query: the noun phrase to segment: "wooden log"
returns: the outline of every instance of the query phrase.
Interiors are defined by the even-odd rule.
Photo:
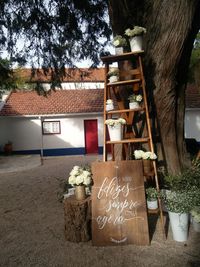
[[[85,200],[77,201],[74,196],[72,196],[64,200],[64,206],[65,228],[65,237],[67,241],[76,242],[85,242],[90,240],[91,238],[91,198],[89,197],[88,196]]]

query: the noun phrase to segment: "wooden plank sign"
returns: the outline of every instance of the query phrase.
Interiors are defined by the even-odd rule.
[[[145,196],[142,163],[140,160],[133,160],[131,161],[120,161],[94,162],[92,165],[92,169],[94,184],[92,190],[92,239],[93,245],[99,246],[112,245],[132,244],[143,245],[149,245],[149,234],[147,216],[147,212]]]

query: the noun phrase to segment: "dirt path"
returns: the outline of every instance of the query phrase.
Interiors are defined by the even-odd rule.
[[[200,235],[190,230],[190,234],[187,246],[172,240],[170,232],[167,241],[163,241],[159,227],[154,235],[150,246],[146,246],[142,247],[133,245],[114,247],[96,247],[92,246],[91,241],[86,243],[72,243],[65,241],[64,234],[64,220],[62,203],[58,201],[57,194],[61,192],[60,186],[67,177],[73,165],[84,164],[98,159],[95,157],[82,157],[65,157],[51,158],[44,161],[44,165],[27,171],[3,174],[0,174],[0,266],[4,267],[11,266],[30,267],[28,266],[67,267],[102,267],[106,266],[111,267],[160,266],[187,266],[195,267],[200,266]]]

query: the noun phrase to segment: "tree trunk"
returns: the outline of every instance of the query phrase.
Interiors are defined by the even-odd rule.
[[[110,0],[109,12],[114,34],[122,34],[125,29],[133,25],[139,25],[147,28],[145,51],[145,75],[150,105],[152,113],[156,121],[155,125],[158,125],[157,129],[163,148],[163,156],[169,173],[177,173],[184,167],[189,165],[189,161],[187,155],[184,142],[184,124],[185,102],[185,91],[187,79],[187,73],[193,42],[200,26],[200,17],[198,13],[200,9],[200,0],[173,0],[169,1],[159,0],[144,1],[122,0]]]

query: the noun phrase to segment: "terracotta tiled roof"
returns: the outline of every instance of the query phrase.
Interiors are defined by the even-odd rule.
[[[197,86],[193,84],[189,84],[187,87],[186,92],[186,108],[200,108],[200,90]]]
[[[94,69],[84,68],[77,69],[67,68],[66,71],[66,75],[63,79],[63,82],[103,82],[104,80],[104,68],[98,68]],[[44,82],[51,82],[51,72],[49,72],[46,76],[41,68],[38,72],[36,72],[34,77],[31,76],[32,70],[27,68],[25,69],[16,70],[17,74],[21,77],[27,82],[33,82],[37,81]]]
[[[51,94],[46,97],[38,95],[35,91],[17,92],[12,92],[8,99],[6,103],[0,112],[0,116],[40,115],[45,114],[55,114],[76,113],[80,113],[103,112],[103,89],[86,89],[84,90],[64,90],[52,91]]]

